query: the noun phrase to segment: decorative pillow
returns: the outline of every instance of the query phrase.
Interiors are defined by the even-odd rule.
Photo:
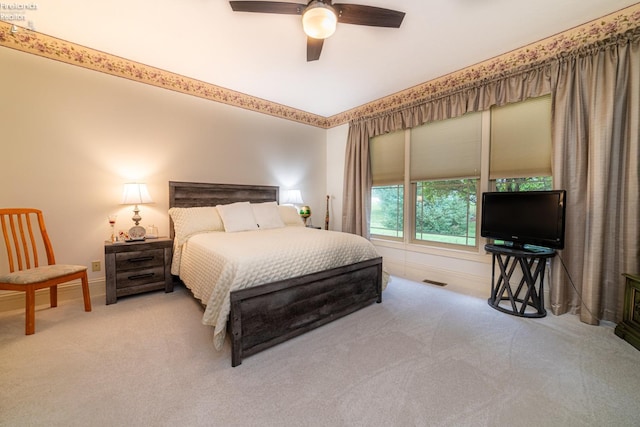
[[[237,202],[232,204],[222,205],[217,205],[217,209],[222,219],[224,226],[225,232],[232,232],[254,230],[258,229],[257,223],[253,213],[253,210],[249,202]]]
[[[279,205],[278,208],[281,218],[285,225],[290,226],[304,226],[304,223],[297,210],[294,206],[287,206]]]
[[[264,229],[281,228],[285,226],[279,212],[277,202],[265,202],[263,203],[252,203],[253,214],[260,229]]]
[[[191,235],[202,232],[215,231],[224,231],[224,226],[221,218],[216,208],[212,206],[210,207],[170,208],[168,212],[174,224],[175,240],[177,244],[181,245]]]

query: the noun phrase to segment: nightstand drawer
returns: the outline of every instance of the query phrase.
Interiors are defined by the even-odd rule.
[[[116,254],[116,268],[118,271],[136,269],[144,269],[164,265],[164,249],[152,249],[154,250],[137,251],[125,252]]]
[[[118,271],[116,279],[116,288],[119,289],[138,286],[156,282],[160,282],[164,288],[165,279],[164,265],[145,269],[141,269],[125,271]]]

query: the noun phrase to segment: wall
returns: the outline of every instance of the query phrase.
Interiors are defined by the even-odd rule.
[[[326,131],[321,129],[161,89],[4,48],[0,48],[0,197],[1,207],[36,207],[43,210],[58,262],[88,265],[94,260],[104,261],[103,242],[110,234],[106,215],[118,213],[117,230],[131,227],[132,206],[119,205],[123,182],[147,182],[154,204],[141,206],[142,225],[156,224],[161,235],[168,235],[168,180],[179,181],[279,185],[283,188],[299,188],[315,213],[312,218],[316,224],[323,223],[326,188]],[[104,292],[104,264],[101,272],[89,274],[95,292]],[[0,271],[6,271],[6,265],[0,265]]]
[[[326,136],[327,144],[327,193],[330,197],[330,230],[342,231],[342,203],[344,176],[345,151],[348,134],[348,123],[340,126],[329,129]]]

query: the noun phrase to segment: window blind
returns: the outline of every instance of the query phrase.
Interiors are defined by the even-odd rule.
[[[551,97],[547,95],[517,103],[491,108],[491,117],[490,179],[530,177],[535,176],[551,176]]]
[[[412,182],[423,181],[480,177],[482,122],[482,113],[469,113],[460,117],[431,123],[411,129],[411,137],[410,178]]]
[[[374,186],[403,184],[404,180],[404,156],[405,132],[403,130],[395,132],[377,136],[370,139],[370,156],[372,177]]]

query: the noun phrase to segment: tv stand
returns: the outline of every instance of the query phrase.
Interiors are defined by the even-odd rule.
[[[534,251],[524,248],[516,248],[491,244],[487,244],[484,249],[493,255],[491,295],[487,303],[495,309],[506,313],[522,317],[537,318],[547,316],[544,307],[544,274],[546,266],[546,260],[555,256],[555,250],[542,248],[538,248]],[[513,273],[519,265],[522,276],[516,285],[511,283]],[[499,268],[499,275],[496,282],[496,263]],[[527,311],[527,307],[532,307],[535,311]],[[508,304],[501,305],[501,301],[508,301]]]

